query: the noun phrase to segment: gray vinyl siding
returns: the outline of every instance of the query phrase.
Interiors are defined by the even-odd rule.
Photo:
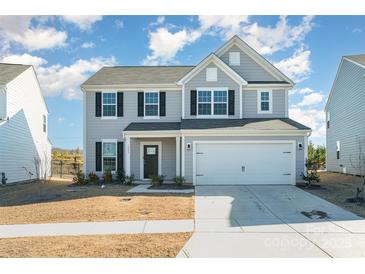
[[[234,45],[224,53],[220,58],[224,62],[231,67],[231,68],[247,81],[277,81],[277,79],[268,72],[261,66],[255,62],[252,58],[238,48],[238,47]],[[229,63],[229,52],[240,52],[240,66],[230,66]]]
[[[162,175],[166,176],[165,180],[172,180],[176,175],[176,138],[131,138],[131,142],[130,146],[131,150],[131,174],[134,174],[135,178],[139,180],[144,178],[140,178],[140,145],[141,142],[162,142],[161,147],[162,157],[161,161]]]
[[[95,117],[95,91],[86,91],[86,110],[85,129],[86,139],[85,149],[86,173],[88,173],[95,170],[95,142],[101,141],[103,139],[116,139],[119,141],[123,141],[122,134],[124,129],[132,122],[179,122],[181,119],[181,93],[180,89],[175,91],[166,91],[166,116],[158,119],[146,119],[137,116],[137,95],[138,91],[124,91],[124,116],[113,119],[103,119],[100,117]]]
[[[242,99],[243,114],[243,118],[286,118],[286,91],[282,89],[280,90],[272,90],[272,101],[273,99],[272,106],[273,110],[272,114],[262,114],[258,113],[258,99],[257,90],[243,90]]]
[[[240,87],[235,81],[224,72],[215,65],[211,63],[202,70],[189,81],[185,85],[185,119],[190,119],[199,118],[199,116],[190,116],[190,91],[198,88],[207,87],[225,87],[231,90],[235,90],[235,115],[228,116],[228,118],[236,119],[239,118],[240,101],[239,92]],[[217,81],[211,82],[206,82],[206,68],[211,68],[213,67],[217,68]]]
[[[365,151],[365,77],[365,69],[344,59],[341,67],[340,67],[337,80],[334,84],[330,101],[327,109],[330,113],[330,126],[327,130],[326,138],[327,156],[327,170],[337,172],[346,172],[350,174],[360,174],[359,169],[353,167],[351,160],[355,163],[359,156],[359,149],[358,138],[361,137],[363,141],[362,150]],[[340,159],[336,159],[336,141],[340,141]],[[361,171],[364,175],[365,170]]]
[[[296,144],[300,142],[304,144],[304,137],[299,137],[295,136],[291,137],[290,136],[280,137],[274,136],[270,137],[270,136],[261,137],[257,136],[258,137],[239,136],[235,137],[231,136],[223,137],[215,137],[211,136],[203,137],[197,137],[185,137],[185,143],[189,143],[193,144],[194,141],[228,141],[237,140],[235,141],[244,140],[256,140],[254,141],[263,140],[292,140],[296,141]],[[187,181],[192,182],[193,180],[193,149],[188,150],[187,151],[185,147],[185,177]],[[296,147],[296,181],[302,181],[302,177],[301,175],[304,171],[304,150],[299,150],[297,144]]]

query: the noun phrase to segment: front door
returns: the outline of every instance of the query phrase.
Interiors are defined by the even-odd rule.
[[[158,175],[158,145],[144,145],[144,152],[143,156],[144,162],[144,178],[146,179],[150,178],[150,176],[154,175]]]

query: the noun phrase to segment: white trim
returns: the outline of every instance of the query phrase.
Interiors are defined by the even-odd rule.
[[[364,65],[360,63],[350,59],[347,57],[343,57],[344,59],[359,66],[363,68],[365,68],[365,65]]]
[[[86,115],[86,98],[86,94],[84,91],[83,96],[83,159],[84,157],[83,170],[84,174],[87,174],[87,161],[88,154],[86,148],[87,147],[86,144],[86,120],[87,122]]]
[[[116,167],[115,171],[110,171],[113,173],[115,173],[118,169],[118,140],[116,139],[103,139],[101,140],[102,144],[101,152],[102,160],[102,171],[104,174],[104,143],[115,143],[116,152],[115,159],[116,163],[115,167]],[[109,158],[113,158],[110,156],[106,157]]]
[[[144,178],[144,158],[143,160],[144,154],[144,145],[158,145],[158,175],[161,175],[162,173],[162,142],[158,141],[159,142],[142,141],[144,142],[140,142],[140,179],[143,180],[149,180],[148,178]]]
[[[185,148],[186,150],[185,145],[185,136],[182,136],[181,139],[181,153],[182,151],[181,159],[182,163],[181,161],[181,176],[184,177],[185,175]]]
[[[292,144],[293,154],[292,162],[291,179],[292,184],[295,185],[296,183],[296,141],[294,140],[252,140],[254,141],[248,140],[240,140],[220,141],[216,141],[210,140],[212,141],[193,141],[193,185],[196,185],[196,148],[197,144],[215,144],[213,143],[222,144],[226,143],[235,144],[241,144],[252,143],[256,144],[269,143],[276,144],[274,143],[281,144]]]
[[[117,119],[117,91],[104,91],[106,90],[100,92],[102,93],[101,100],[101,107],[102,105],[101,114],[101,119]],[[115,115],[113,116],[104,116],[104,101],[103,96],[104,98],[104,93],[114,93],[115,95],[115,104],[106,104],[109,105],[115,105]]]
[[[225,63],[213,53],[208,56],[195,67],[187,74],[181,79],[177,82],[177,84],[182,85],[184,84],[197,74],[203,70],[208,64],[213,63],[219,68],[223,71],[231,78],[239,84],[247,85],[247,81],[244,79]]]
[[[125,172],[127,176],[129,176],[131,175],[130,166],[130,137],[128,136],[124,136],[124,152]]]
[[[239,116],[241,120],[243,117],[243,94],[242,85],[239,86],[239,91],[240,95],[239,93],[240,107],[240,109]]]
[[[196,112],[196,116],[199,118],[227,118],[228,116],[228,109],[229,105],[228,103],[229,99],[228,88],[226,87],[200,87],[196,89],[197,91],[197,97]],[[214,114],[214,91],[226,91],[227,98],[226,107],[226,114]],[[211,107],[211,114],[205,115],[207,114],[200,115],[198,110],[199,108],[199,91],[210,91],[211,93],[211,103],[210,101]]]
[[[257,113],[260,114],[272,114],[273,112],[272,94],[272,90],[266,89],[268,90],[262,89],[258,90],[257,91]],[[269,94],[269,111],[265,111],[261,110],[261,93],[264,92],[268,92]]]
[[[304,174],[306,174],[307,170],[306,166],[305,165],[308,158],[308,136],[305,136],[304,139]]]
[[[201,130],[181,130],[182,136],[309,136],[311,130],[257,130],[223,129],[218,129],[220,130],[215,129],[209,130],[211,129]]]
[[[242,87],[244,91],[245,90],[262,89],[268,89],[266,88],[275,89],[286,89],[290,88],[290,89],[294,86],[289,84],[275,83],[268,83],[266,84],[249,84]]]
[[[165,131],[125,131],[123,132],[124,136],[127,136],[133,138],[156,137],[176,137],[181,135],[181,134],[180,130],[170,130],[172,131],[167,130]]]
[[[181,172],[180,171],[180,137],[176,137],[175,141],[176,143],[176,176],[180,176]]]
[[[290,84],[294,85],[294,82],[282,72],[278,69],[250,46],[236,35],[235,35],[215,52],[215,54],[219,57],[220,57],[230,48],[234,45],[235,45],[239,48],[250,57],[257,63],[262,66],[262,68],[279,80],[284,80],[289,82]]]
[[[159,95],[160,91],[152,90],[144,90],[144,104],[143,108],[144,112],[143,114],[144,114],[143,118],[146,119],[160,119],[160,100]],[[146,93],[157,93],[157,111],[158,114],[155,116],[146,116],[146,98]],[[156,105],[156,104],[149,104],[151,103],[147,104],[148,105]]]
[[[182,85],[182,119],[186,118],[185,117],[185,85],[186,84]]]
[[[289,117],[288,112],[288,89],[285,89],[284,93],[285,91],[285,117],[287,118]]]

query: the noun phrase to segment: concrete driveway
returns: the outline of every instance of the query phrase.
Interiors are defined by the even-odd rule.
[[[271,186],[200,186],[196,187],[196,202],[195,231],[190,239],[180,252],[178,257],[365,257],[365,220],[335,205],[308,193],[294,186],[281,185]]]

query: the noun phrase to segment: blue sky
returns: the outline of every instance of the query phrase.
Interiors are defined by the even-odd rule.
[[[82,147],[82,106],[80,84],[103,65],[194,65],[219,47],[235,33],[283,71],[297,83],[289,98],[290,114],[292,118],[313,128],[312,141],[316,144],[325,144],[324,114],[323,109],[342,55],[365,53],[365,16],[359,16],[213,16],[41,16],[0,16],[0,62],[34,64],[50,112],[49,121],[49,137],[55,147],[70,148]]]

